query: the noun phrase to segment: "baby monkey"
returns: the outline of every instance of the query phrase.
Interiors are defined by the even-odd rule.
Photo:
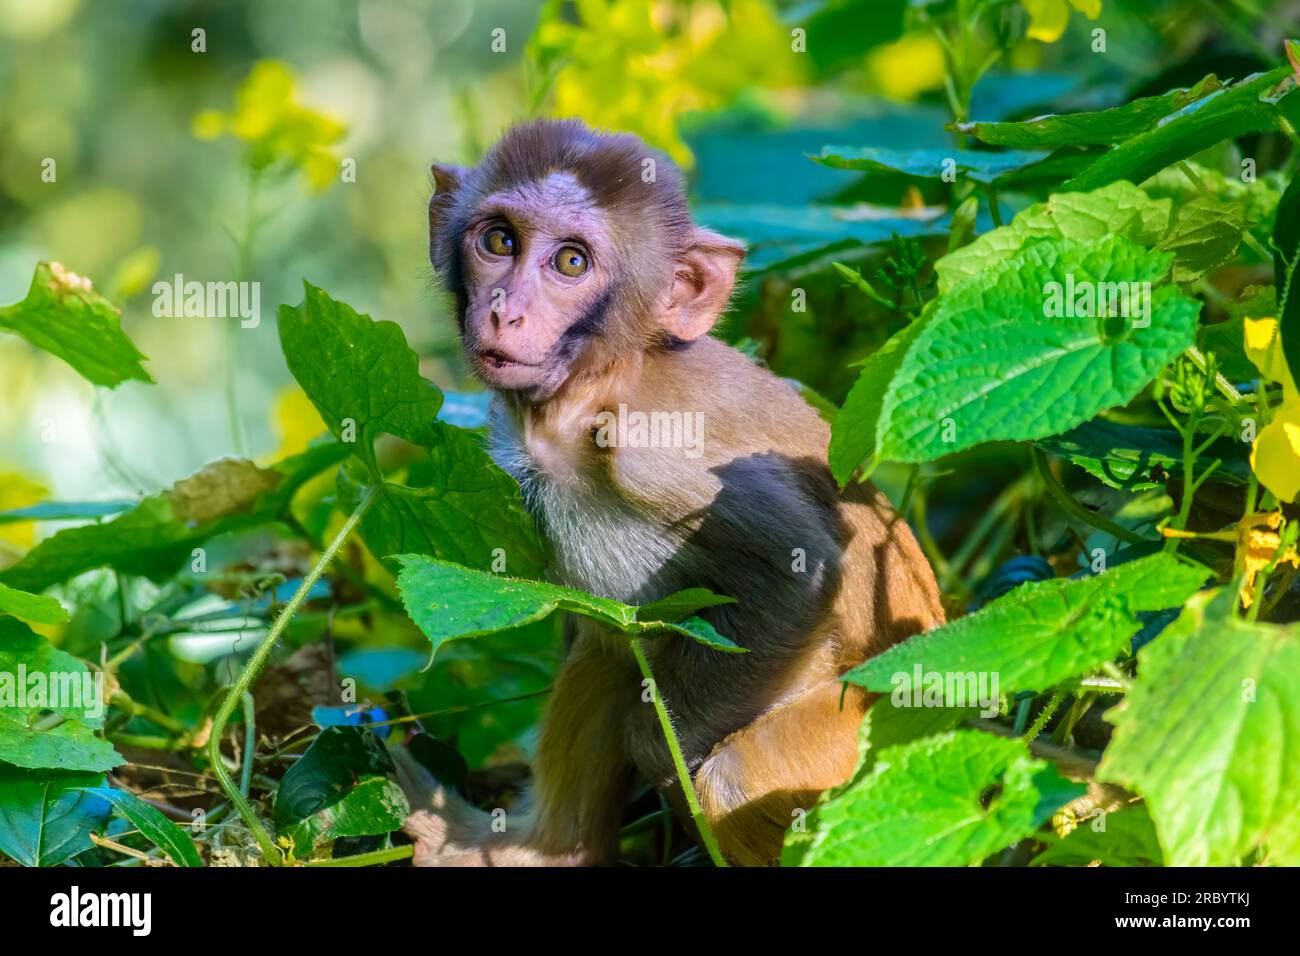
[[[748,653],[723,653],[669,634],[644,641],[658,690],[673,719],[703,810],[726,857],[735,864],[766,865],[778,861],[784,832],[822,790],[845,781],[855,763],[857,727],[869,702],[863,690],[841,684],[840,674],[901,639],[943,622],[934,576],[909,530],[880,493],[862,483],[839,492],[827,466],[828,426],[790,385],[708,334],[727,306],[745,250],[741,244],[693,223],[679,171],[634,136],[596,133],[577,121],[538,121],[512,128],[474,169],[436,165],[429,214],[431,262],[455,300],[466,357],[475,374],[496,393],[490,415],[490,451],[515,479],[553,550],[552,580],[605,597],[640,605],[695,586],[736,599],[702,614]],[[544,865],[613,863],[617,855],[621,812],[637,770],[685,816],[685,803],[665,741],[625,637],[578,619],[541,728],[527,810],[497,833],[489,817],[403,761],[404,782],[419,803],[407,823],[418,865]]]

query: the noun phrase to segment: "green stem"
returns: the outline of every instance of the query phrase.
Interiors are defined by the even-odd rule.
[[[1132,544],[1147,543],[1147,539],[1082,506],[1071,497],[1060,484],[1052,473],[1044,453],[1039,448],[1033,448],[1032,453],[1040,476],[1048,493],[1062,510],[1086,524],[1105,532],[1122,541]]]
[[[414,845],[408,844],[375,851],[338,858],[303,862],[305,867],[361,867],[383,864],[409,858],[413,855]]]
[[[630,638],[630,644],[643,678],[650,682],[652,700],[691,814],[701,838],[715,866],[724,867],[729,866],[721,853],[715,837],[702,809],[694,785],[682,754],[679,741],[653,675],[640,638],[635,636]]]
[[[245,725],[245,733],[243,757],[241,765],[240,791],[243,796],[247,797],[249,793],[251,784],[256,739],[254,699],[251,692],[247,692],[242,695],[242,706]]]
[[[1065,691],[1056,691],[1051,697],[1024,735],[1025,742],[1033,741],[1039,735],[1066,697]]]
[[[226,795],[254,836],[266,861],[272,865],[280,865],[282,859],[274,841],[257,816],[250,803],[233,780],[225,766],[220,750],[222,735],[235,708],[250,690],[268,661],[271,653],[291,619],[306,599],[311,589],[354,529],[375,498],[378,488],[371,487],[303,580],[299,588],[278,616],[264,640],[252,654],[215,716],[208,743],[208,755],[213,772]]]

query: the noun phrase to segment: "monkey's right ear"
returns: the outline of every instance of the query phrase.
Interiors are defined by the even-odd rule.
[[[435,192],[429,202],[430,256],[436,268],[441,268],[440,239],[456,193],[466,179],[467,171],[464,167],[434,163],[431,168],[435,186]]]

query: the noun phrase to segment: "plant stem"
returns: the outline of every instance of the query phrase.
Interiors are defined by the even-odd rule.
[[[680,744],[654,678],[640,638],[634,636],[629,639],[632,650],[644,679],[650,682],[652,700],[691,814],[701,838],[715,866],[724,867],[729,866],[721,853],[715,837],[701,807],[693,782],[681,751]]]
[[[1065,490],[1051,472],[1049,464],[1043,452],[1035,447],[1032,452],[1038,471],[1050,496],[1066,513],[1091,526],[1107,533],[1122,541],[1132,544],[1147,543],[1147,539],[1080,505]]]
[[[1066,697],[1065,692],[1056,690],[1024,735],[1026,742],[1032,741],[1039,735]]]
[[[241,795],[248,796],[251,784],[256,739],[254,699],[251,692],[245,692],[242,696],[242,705],[245,727],[244,747],[241,768],[240,789]]]
[[[413,855],[414,845],[409,844],[338,858],[303,862],[305,867],[359,867],[383,864],[409,858]]]
[[[226,795],[254,836],[266,861],[272,865],[280,865],[282,859],[274,841],[260,821],[248,800],[236,785],[225,766],[220,750],[222,735],[235,708],[250,690],[268,661],[271,653],[287,625],[304,601],[312,588],[373,501],[378,491],[377,487],[371,487],[303,580],[298,589],[275,621],[267,635],[246,663],[235,684],[225,698],[215,716],[208,743],[208,755],[213,772]]]

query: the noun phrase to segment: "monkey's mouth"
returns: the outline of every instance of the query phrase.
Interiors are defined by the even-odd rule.
[[[498,350],[487,350],[478,354],[478,358],[487,368],[499,371],[517,368],[534,368],[539,367],[534,363],[524,362]]]

